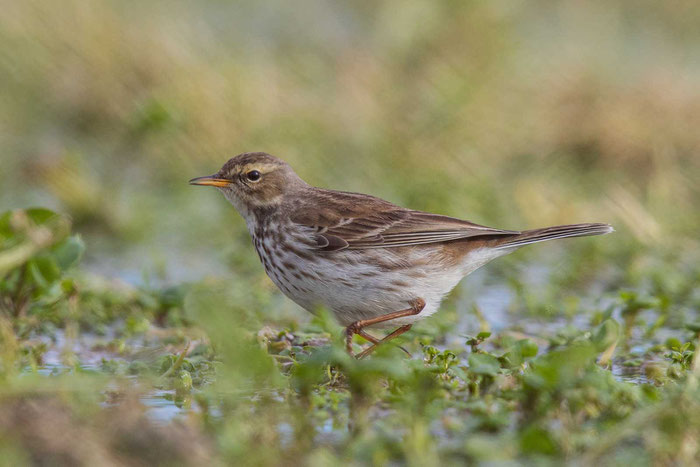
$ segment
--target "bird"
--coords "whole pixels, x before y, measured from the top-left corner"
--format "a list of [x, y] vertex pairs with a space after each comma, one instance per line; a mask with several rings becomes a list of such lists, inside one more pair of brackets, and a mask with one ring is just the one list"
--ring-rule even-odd
[[[287, 162], [264, 152], [248, 152], [230, 158], [216, 174], [190, 179], [189, 184], [216, 187], [243, 217], [265, 272], [282, 293], [312, 314], [321, 307], [329, 309], [344, 329], [346, 351], [357, 358], [363, 358], [385, 343], [410, 330], [414, 323], [435, 313], [444, 297], [467, 275], [489, 262], [526, 245], [555, 239], [606, 234], [614, 230], [606, 223], [582, 223], [518, 231], [493, 228], [456, 218], [405, 208], [371, 195], [315, 187], [302, 180]], [[356, 355], [353, 350], [353, 339], [356, 334], [370, 342], [369, 346]], [[375, 337], [366, 329], [392, 329], [382, 338]]]

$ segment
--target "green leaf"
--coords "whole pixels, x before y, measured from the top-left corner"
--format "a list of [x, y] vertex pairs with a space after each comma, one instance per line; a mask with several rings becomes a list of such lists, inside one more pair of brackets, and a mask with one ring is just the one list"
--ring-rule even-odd
[[60, 216], [56, 213], [48, 209], [44, 208], [30, 208], [23, 211], [31, 221], [38, 225], [46, 224], [48, 222]]
[[0, 216], [0, 247], [2, 247], [2, 244], [16, 235], [16, 232], [12, 229], [10, 221], [11, 211], [4, 211]]
[[61, 241], [68, 235], [70, 228], [70, 223], [68, 219], [49, 210], [40, 208], [9, 211], [0, 215], [0, 274], [4, 274], [24, 264], [41, 251]]
[[192, 378], [190, 372], [185, 370], [181, 370], [175, 378], [174, 385], [177, 394], [186, 394], [191, 392], [193, 384]]
[[530, 339], [523, 339], [515, 343], [518, 349], [522, 358], [531, 358], [536, 356], [538, 351], [538, 346]]
[[500, 364], [497, 358], [488, 354], [477, 354], [471, 353], [468, 358], [469, 369], [473, 374], [494, 375], [498, 373], [500, 369]]
[[595, 346], [589, 343], [580, 343], [564, 349], [552, 351], [544, 355], [538, 357], [531, 362], [531, 367], [530, 371], [526, 376], [526, 384], [536, 387], [547, 387], [551, 389], [565, 387], [569, 385], [578, 378], [582, 371], [594, 366], [597, 353]]
[[665, 342], [665, 347], [669, 349], [680, 349], [682, 345], [681, 341], [678, 338], [674, 337], [669, 337]]
[[526, 453], [532, 453], [552, 455], [558, 451], [558, 446], [551, 432], [544, 427], [534, 426], [528, 426], [522, 433], [520, 437], [520, 443], [522, 451]]
[[65, 270], [74, 265], [80, 260], [85, 250], [85, 244], [79, 235], [74, 235], [69, 237], [56, 246], [52, 252], [58, 266], [61, 270]]
[[30, 278], [35, 285], [43, 289], [47, 289], [60, 278], [61, 273], [59, 268], [55, 261], [50, 256], [41, 256], [30, 260], [27, 264], [27, 268]]
[[618, 340], [620, 336], [620, 324], [613, 319], [607, 319], [599, 326], [592, 339], [593, 342], [599, 351], [608, 348]]

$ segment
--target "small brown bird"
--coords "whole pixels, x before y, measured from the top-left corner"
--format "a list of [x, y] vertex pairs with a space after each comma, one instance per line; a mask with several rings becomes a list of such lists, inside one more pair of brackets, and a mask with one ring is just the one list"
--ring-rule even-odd
[[[462, 278], [488, 262], [528, 244], [560, 238], [606, 234], [613, 230], [610, 225], [598, 223], [566, 225], [521, 231], [494, 229], [451, 217], [402, 208], [389, 202], [369, 195], [316, 188], [305, 183], [287, 163], [264, 152], [244, 153], [231, 159], [215, 174], [190, 180], [190, 184], [216, 186], [244, 218], [258, 254], [267, 274], [285, 295], [310, 312], [321, 306], [326, 306], [346, 329], [347, 350], [352, 354], [352, 338], [355, 333], [373, 343], [356, 357], [361, 358], [373, 351], [378, 344], [391, 340], [409, 330], [413, 323], [436, 312], [442, 299]], [[369, 327], [392, 327], [396, 329], [380, 340], [364, 331]]]

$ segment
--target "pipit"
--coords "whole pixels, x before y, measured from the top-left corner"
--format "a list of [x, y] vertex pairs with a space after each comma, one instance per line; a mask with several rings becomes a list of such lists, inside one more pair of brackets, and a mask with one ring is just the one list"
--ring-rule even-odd
[[[492, 260], [526, 245], [552, 239], [605, 234], [613, 230], [610, 225], [599, 223], [564, 225], [523, 231], [501, 230], [446, 216], [403, 208], [370, 195], [324, 189], [308, 185], [282, 160], [262, 152], [241, 154], [231, 159], [214, 175], [192, 179], [189, 184], [216, 186], [244, 218], [258, 255], [268, 276], [284, 294], [310, 313], [323, 305], [332, 311], [339, 323], [346, 327], [345, 335], [348, 353], [353, 354], [352, 339], [356, 333], [372, 343], [356, 357], [361, 358], [372, 352], [376, 347], [408, 331], [415, 322], [436, 312], [443, 298], [465, 276]], [[382, 339], [371, 336], [365, 328], [395, 328]]]

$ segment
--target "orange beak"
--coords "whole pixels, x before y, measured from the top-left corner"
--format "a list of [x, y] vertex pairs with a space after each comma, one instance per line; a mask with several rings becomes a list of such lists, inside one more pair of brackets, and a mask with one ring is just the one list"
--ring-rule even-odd
[[220, 178], [213, 176], [204, 176], [189, 180], [189, 184], [196, 185], [222, 187], [228, 186], [231, 182], [228, 180]]

